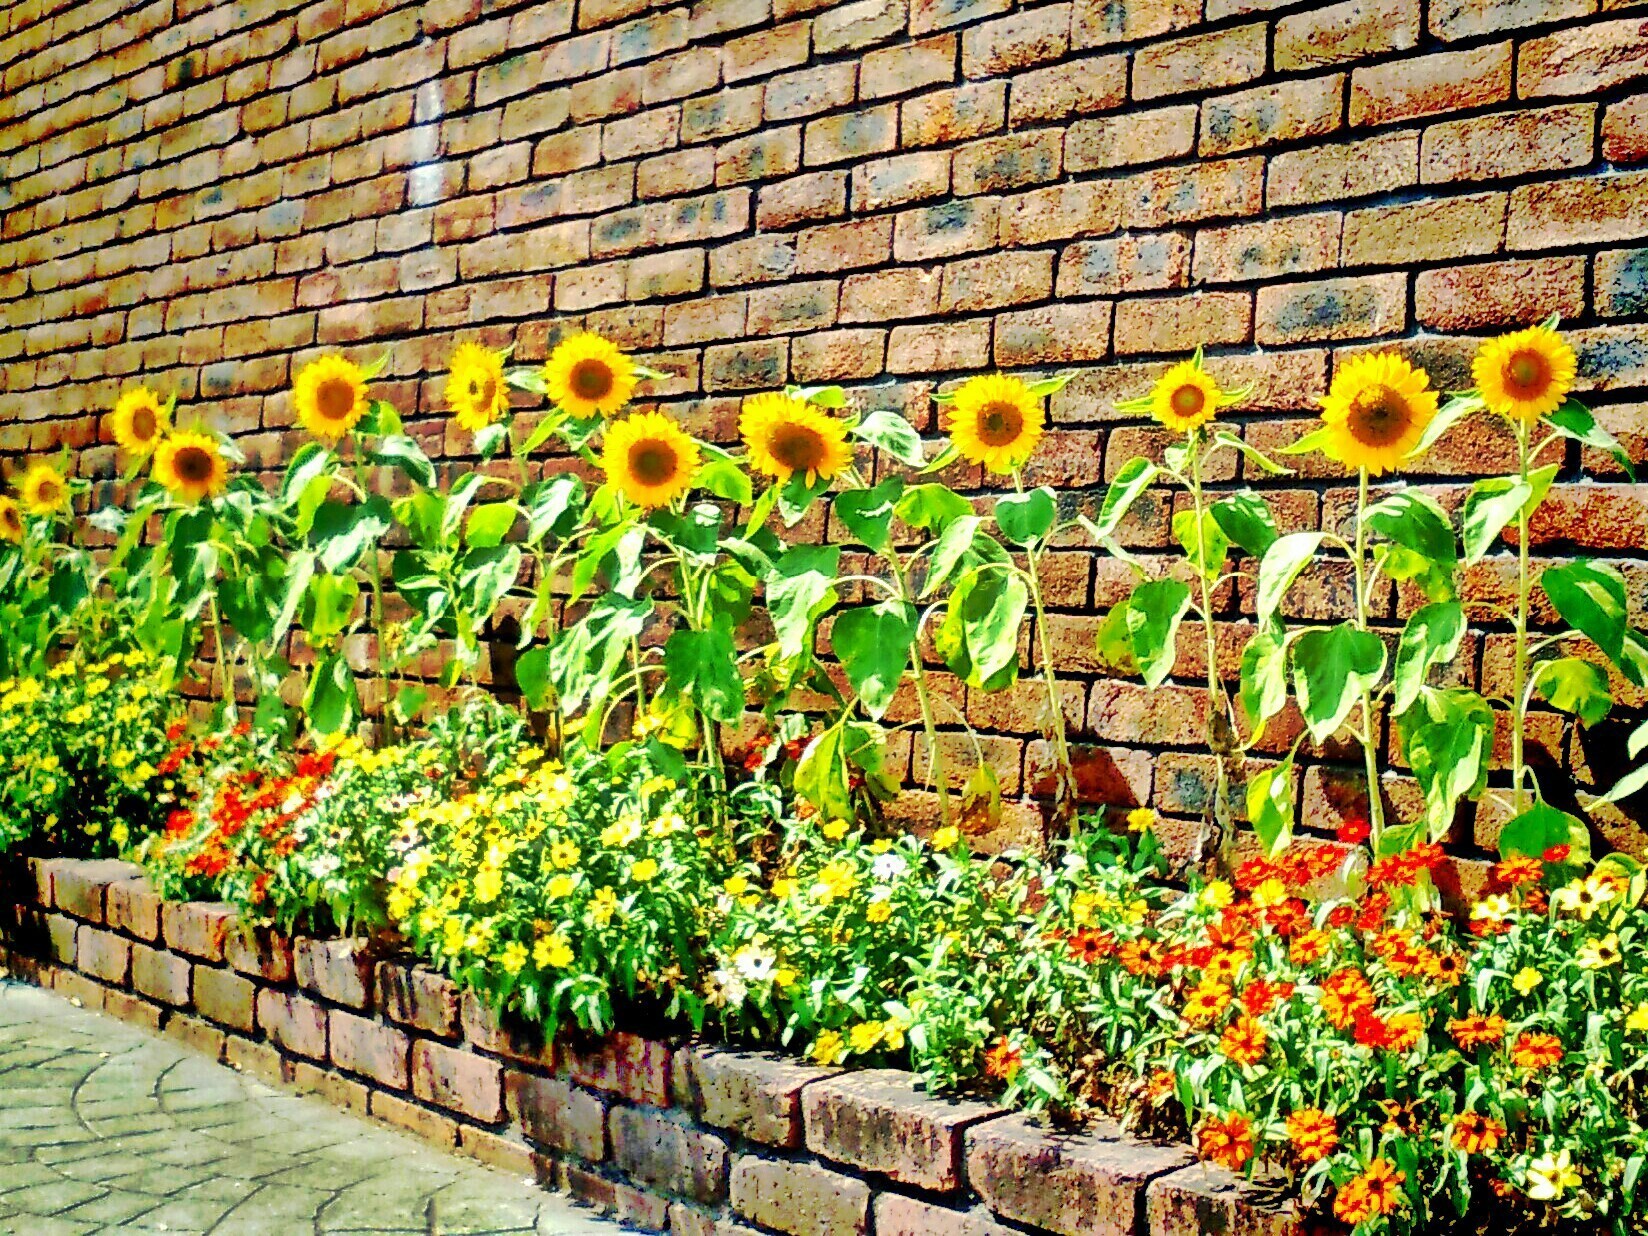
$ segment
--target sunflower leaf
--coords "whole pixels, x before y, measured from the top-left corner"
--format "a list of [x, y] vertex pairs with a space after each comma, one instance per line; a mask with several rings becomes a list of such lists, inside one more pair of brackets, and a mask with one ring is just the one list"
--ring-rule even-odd
[[853, 435], [868, 446], [882, 451], [906, 466], [919, 467], [925, 463], [925, 449], [919, 434], [901, 414], [889, 410], [876, 410], [867, 414], [852, 430]]

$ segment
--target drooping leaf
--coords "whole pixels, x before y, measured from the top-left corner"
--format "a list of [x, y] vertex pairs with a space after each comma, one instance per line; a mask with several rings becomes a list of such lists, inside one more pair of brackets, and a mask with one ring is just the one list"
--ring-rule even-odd
[[693, 489], [702, 489], [722, 499], [740, 506], [749, 506], [753, 500], [753, 487], [749, 474], [734, 460], [725, 457], [708, 460], [702, 464], [692, 483]]
[[1208, 579], [1215, 579], [1221, 574], [1230, 543], [1221, 525], [1210, 512], [1204, 512], [1199, 520], [1193, 510], [1187, 509], [1174, 513], [1171, 524], [1173, 535], [1183, 549], [1191, 566]]
[[316, 660], [303, 699], [304, 712], [311, 728], [321, 734], [338, 734], [350, 728], [360, 711], [354, 675], [342, 653], [335, 653]]
[[1399, 716], [1413, 706], [1433, 666], [1450, 663], [1456, 655], [1466, 631], [1465, 613], [1460, 603], [1449, 601], [1426, 605], [1413, 613], [1406, 624], [1397, 649], [1392, 678], [1393, 688], [1392, 712]]
[[1353, 623], [1346, 622], [1330, 628], [1308, 631], [1298, 636], [1293, 645], [1292, 658], [1296, 690], [1307, 727], [1314, 740], [1321, 743], [1338, 731], [1365, 692], [1372, 690], [1384, 670], [1386, 653], [1383, 641], [1374, 633], [1358, 630]]
[[884, 554], [891, 548], [891, 525], [896, 505], [904, 491], [904, 480], [892, 476], [869, 489], [847, 490], [840, 493], [833, 500], [832, 512], [857, 540], [875, 553]]
[[1387, 497], [1369, 509], [1364, 516], [1367, 528], [1428, 564], [1431, 570], [1396, 573], [1393, 578], [1426, 577], [1428, 595], [1437, 600], [1450, 599], [1453, 593], [1453, 579], [1458, 561], [1458, 546], [1447, 516], [1435, 500], [1416, 490], [1403, 490]]
[[1616, 665], [1622, 661], [1627, 627], [1627, 590], [1624, 577], [1614, 568], [1587, 559], [1549, 567], [1541, 574], [1540, 583], [1551, 603], [1564, 620], [1595, 643]]
[[1001, 689], [1016, 678], [1019, 634], [1028, 602], [1028, 591], [1020, 575], [994, 567], [979, 567], [964, 574], [953, 589], [937, 637], [939, 649], [953, 671], [969, 685], [988, 690]]
[[1056, 503], [1054, 493], [1044, 486], [1029, 491], [1004, 495], [997, 499], [994, 513], [997, 524], [1005, 538], [1012, 544], [1029, 546], [1042, 540], [1052, 528], [1056, 515]]
[[819, 617], [835, 604], [839, 596], [833, 584], [839, 570], [840, 546], [796, 545], [787, 550], [775, 563], [773, 575], [766, 580], [767, 608], [772, 619], [781, 658], [795, 659], [810, 649], [813, 630]]
[[1589, 831], [1583, 821], [1570, 814], [1543, 802], [1538, 802], [1505, 824], [1498, 839], [1501, 856], [1520, 855], [1539, 858], [1555, 847], [1568, 847], [1568, 863], [1576, 865], [1589, 864], [1590, 850]]
[[1177, 580], [1164, 579], [1140, 583], [1135, 589], [1126, 607], [1126, 621], [1133, 657], [1147, 685], [1155, 687], [1165, 680], [1172, 668], [1177, 652], [1176, 636], [1183, 618], [1190, 606], [1191, 596], [1189, 586]]
[[1492, 548], [1504, 528], [1522, 511], [1537, 508], [1544, 498], [1557, 474], [1558, 464], [1535, 470], [1526, 481], [1516, 477], [1484, 478], [1474, 483], [1465, 500], [1462, 512], [1462, 535], [1466, 562], [1471, 565], [1481, 560]]
[[472, 548], [491, 548], [501, 544], [513, 525], [518, 513], [513, 502], [493, 502], [474, 506], [470, 511], [465, 532], [465, 540]]
[[925, 463], [924, 447], [919, 434], [903, 415], [889, 410], [875, 410], [865, 415], [853, 429], [853, 436], [868, 445], [885, 453], [906, 466], [919, 467]]
[[910, 664], [912, 645], [915, 639], [917, 616], [914, 608], [899, 600], [887, 600], [873, 606], [848, 609], [837, 615], [831, 629], [831, 644], [849, 680], [868, 713], [875, 718], [880, 719], [889, 707]]
[[794, 786], [797, 794], [812, 804], [823, 819], [851, 819], [855, 810], [849, 779], [850, 772], [844, 756], [841, 726], [832, 726], [814, 738], [808, 745], [797, 765], [794, 775]]
[[1599, 666], [1577, 657], [1563, 657], [1538, 663], [1533, 672], [1533, 682], [1538, 693], [1560, 711], [1573, 714], [1586, 726], [1594, 725], [1604, 719], [1612, 709], [1613, 701], [1606, 672]]
[[1224, 497], [1210, 507], [1212, 515], [1231, 542], [1253, 557], [1262, 558], [1279, 536], [1275, 519], [1267, 503], [1257, 494], [1249, 490]]
[[361, 503], [326, 502], [316, 511], [309, 539], [321, 565], [327, 571], [340, 572], [352, 569], [367, 552], [376, 552], [376, 546], [393, 525], [393, 513], [388, 501], [378, 494]]
[[932, 532], [938, 532], [952, 520], [971, 514], [973, 509], [970, 503], [942, 484], [926, 483], [909, 487], [897, 500], [894, 510], [895, 516], [906, 524]]
[[1458, 688], [1424, 692], [1420, 704], [1397, 719], [1405, 755], [1425, 797], [1427, 829], [1431, 840], [1440, 840], [1450, 831], [1460, 799], [1479, 797], [1486, 784], [1494, 726], [1493, 709], [1474, 692]]
[[597, 597], [587, 613], [563, 632], [560, 639], [550, 647], [549, 670], [563, 708], [570, 715], [579, 714], [587, 703], [605, 701], [615, 687], [619, 668], [630, 652], [631, 642], [641, 634], [653, 609], [651, 603], [608, 592]]
[[348, 629], [360, 596], [360, 585], [352, 575], [316, 574], [310, 580], [303, 611], [304, 628], [313, 643], [323, 645], [331, 642]]
[[1565, 437], [1608, 453], [1633, 482], [1635, 477], [1632, 461], [1617, 439], [1598, 424], [1590, 410], [1571, 398], [1547, 418], [1550, 424]]
[[1115, 672], [1123, 674], [1136, 674], [1139, 668], [1133, 654], [1128, 615], [1131, 606], [1127, 601], [1123, 601], [1108, 612], [1095, 633], [1094, 650], [1100, 663]]
[[735, 647], [729, 633], [716, 629], [702, 631], [680, 628], [671, 634], [664, 647], [664, 665], [669, 684], [707, 716], [722, 723], [734, 723], [742, 718], [745, 702], [743, 683], [737, 668]]
[[1113, 536], [1138, 498], [1153, 482], [1160, 472], [1156, 465], [1141, 457], [1134, 457], [1124, 463], [1106, 492], [1097, 518], [1094, 522], [1095, 534], [1100, 541]]
[[1294, 756], [1291, 752], [1280, 764], [1264, 768], [1249, 777], [1246, 790], [1246, 805], [1249, 820], [1264, 847], [1267, 856], [1276, 856], [1291, 844], [1294, 818], [1293, 799]]
[[1289, 588], [1314, 555], [1322, 542], [1323, 534], [1319, 532], [1299, 532], [1277, 538], [1266, 551], [1261, 560], [1258, 579], [1256, 604], [1258, 621], [1262, 627], [1274, 619]]
[[564, 540], [571, 535], [582, 515], [585, 496], [584, 482], [574, 473], [560, 473], [531, 488], [521, 496], [527, 517], [527, 541], [535, 545], [548, 534]]
[[524, 651], [517, 659], [515, 665], [516, 681], [529, 707], [535, 710], [542, 710], [548, 707], [551, 699], [552, 682], [550, 675], [550, 648], [545, 644]]
[[417, 441], [410, 437], [398, 434], [377, 439], [370, 450], [370, 456], [375, 462], [395, 467], [416, 484], [425, 488], [434, 488], [437, 479], [433, 465]]
[[1273, 625], [1262, 629], [1250, 640], [1243, 653], [1240, 676], [1239, 701], [1255, 739], [1261, 735], [1266, 722], [1279, 713], [1286, 704], [1287, 692], [1287, 663], [1288, 643], [1285, 631], [1279, 626]]
[[922, 590], [922, 596], [931, 596], [946, 584], [955, 570], [968, 556], [980, 534], [983, 518], [970, 514], [953, 519], [945, 524], [929, 556], [926, 575]]

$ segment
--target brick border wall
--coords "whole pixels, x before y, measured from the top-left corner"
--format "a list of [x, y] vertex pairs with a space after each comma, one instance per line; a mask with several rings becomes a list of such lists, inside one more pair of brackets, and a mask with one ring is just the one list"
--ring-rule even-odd
[[84, 1005], [147, 1027], [272, 1084], [289, 1085], [562, 1190], [637, 1227], [686, 1236], [849, 1236], [1008, 1236], [1023, 1232], [1081, 1236], [1279, 1236], [1299, 1230], [1291, 1214], [1261, 1208], [1238, 1177], [1194, 1163], [1189, 1148], [1133, 1142], [1113, 1127], [1056, 1134], [984, 1102], [931, 1098], [897, 1070], [840, 1072], [773, 1055], [619, 1032], [595, 1041], [541, 1045], [498, 1021], [445, 977], [405, 959], [373, 959], [359, 942], [244, 933], [224, 904], [162, 902], [132, 863], [38, 859], [0, 895], [0, 965]]

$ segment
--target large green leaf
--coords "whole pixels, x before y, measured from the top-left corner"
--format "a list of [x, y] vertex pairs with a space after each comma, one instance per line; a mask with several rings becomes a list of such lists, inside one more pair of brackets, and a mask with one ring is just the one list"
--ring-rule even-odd
[[1435, 500], [1416, 490], [1404, 490], [1388, 496], [1365, 513], [1365, 522], [1369, 529], [1404, 550], [1405, 554], [1382, 554], [1382, 561], [1387, 573], [1396, 579], [1419, 579], [1432, 600], [1449, 600], [1454, 594], [1454, 577], [1458, 562], [1458, 547], [1448, 516]]
[[1473, 692], [1462, 689], [1425, 692], [1420, 705], [1398, 718], [1404, 753], [1425, 796], [1428, 831], [1432, 840], [1441, 840], [1451, 829], [1459, 800], [1479, 797], [1485, 787], [1494, 730], [1494, 717], [1491, 707]]
[[813, 630], [819, 617], [839, 599], [834, 583], [839, 571], [840, 546], [796, 545], [787, 550], [775, 563], [774, 574], [766, 580], [766, 602], [773, 624], [781, 657], [791, 661], [810, 649]]
[[1222, 526], [1211, 512], [1204, 511], [1199, 521], [1194, 510], [1187, 509], [1175, 512], [1171, 524], [1173, 535], [1184, 550], [1190, 565], [1208, 579], [1217, 579], [1221, 573], [1231, 544]]
[[1532, 472], [1526, 481], [1514, 476], [1485, 478], [1474, 483], [1466, 497], [1462, 511], [1462, 533], [1465, 561], [1471, 565], [1481, 560], [1493, 546], [1503, 529], [1524, 510], [1531, 511], [1540, 505], [1557, 474], [1559, 465], [1551, 465]]
[[1183, 618], [1190, 606], [1191, 592], [1187, 584], [1171, 579], [1141, 582], [1135, 589], [1126, 607], [1126, 619], [1131, 649], [1136, 663], [1147, 684], [1155, 688], [1171, 673], [1177, 651], [1176, 636]]
[[735, 647], [729, 634], [719, 629], [700, 631], [681, 628], [671, 634], [664, 647], [664, 665], [670, 686], [692, 702], [704, 715], [723, 723], [734, 723], [742, 718], [745, 702], [743, 683], [737, 669]]
[[831, 631], [832, 646], [865, 709], [873, 717], [880, 719], [889, 707], [908, 667], [916, 634], [917, 614], [913, 607], [901, 601], [887, 600], [873, 606], [845, 610], [836, 616]]
[[1582, 820], [1543, 802], [1538, 802], [1505, 824], [1499, 838], [1500, 853], [1504, 856], [1518, 855], [1539, 858], [1555, 847], [1568, 847], [1567, 862], [1577, 865], [1588, 865], [1590, 853], [1589, 830]]
[[922, 596], [930, 596], [944, 586], [958, 567], [969, 557], [979, 536], [983, 518], [970, 514], [953, 519], [946, 524], [933, 546], [928, 559], [926, 575], [922, 590]]
[[550, 675], [550, 647], [541, 645], [524, 651], [517, 659], [515, 665], [516, 681], [529, 707], [536, 710], [542, 710], [548, 707], [552, 698], [552, 681]]
[[1017, 574], [994, 566], [975, 568], [962, 576], [953, 590], [937, 635], [938, 648], [953, 671], [971, 686], [987, 690], [1000, 689], [1016, 679], [1018, 648], [1018, 638], [1028, 601], [1027, 587]]
[[528, 518], [527, 540], [534, 545], [550, 534], [563, 540], [572, 535], [583, 512], [585, 489], [582, 479], [573, 473], [561, 473], [529, 487], [522, 495], [521, 502]]
[[1614, 568], [1585, 559], [1547, 568], [1541, 575], [1540, 582], [1551, 603], [1566, 622], [1593, 641], [1616, 665], [1622, 661], [1627, 625], [1627, 588], [1623, 576]]
[[319, 658], [313, 667], [303, 700], [304, 711], [311, 729], [323, 734], [337, 734], [349, 729], [359, 714], [359, 700], [354, 677], [346, 659], [339, 653]]
[[1240, 676], [1239, 701], [1255, 739], [1260, 735], [1266, 722], [1280, 712], [1285, 705], [1287, 696], [1287, 663], [1288, 643], [1285, 630], [1278, 625], [1272, 625], [1257, 632], [1243, 651]]
[[866, 490], [847, 490], [837, 494], [833, 501], [833, 514], [859, 542], [877, 554], [886, 554], [891, 547], [891, 525], [896, 505], [904, 491], [904, 480], [893, 476]]
[[326, 502], [316, 511], [310, 534], [310, 542], [323, 569], [333, 572], [347, 571], [357, 565], [366, 553], [375, 552], [380, 541], [393, 525], [393, 512], [387, 500], [378, 494], [361, 503]]
[[1258, 621], [1262, 627], [1274, 619], [1289, 588], [1314, 555], [1322, 542], [1323, 534], [1319, 532], [1299, 532], [1277, 538], [1266, 551], [1260, 563], [1256, 602]]
[[841, 726], [831, 726], [809, 743], [795, 769], [794, 786], [797, 794], [812, 804], [824, 819], [851, 819], [854, 815], [854, 804], [850, 781], [850, 770], [845, 759], [843, 734]]
[[969, 502], [944, 485], [936, 483], [927, 483], [909, 487], [897, 500], [893, 511], [897, 518], [914, 527], [936, 532], [953, 520], [971, 514], [973, 508]]
[[550, 650], [549, 670], [564, 709], [570, 716], [581, 712], [587, 702], [605, 701], [616, 684], [616, 677], [631, 648], [631, 641], [639, 637], [652, 613], [652, 603], [606, 592], [598, 597], [585, 615], [566, 629]]
[[994, 513], [997, 524], [1005, 538], [1012, 544], [1030, 546], [1044, 539], [1053, 526], [1056, 516], [1056, 501], [1052, 490], [1044, 486], [1024, 492], [1004, 495], [997, 500]]
[[692, 482], [692, 488], [704, 490], [719, 498], [739, 506], [748, 506], [754, 500], [753, 487], [749, 474], [733, 458], [711, 458], [704, 462]]
[[310, 579], [303, 611], [304, 627], [312, 642], [322, 646], [334, 640], [349, 628], [360, 594], [360, 585], [352, 575], [316, 574]]
[[1539, 663], [1534, 669], [1533, 682], [1539, 694], [1559, 710], [1573, 714], [1586, 726], [1594, 725], [1604, 719], [1612, 709], [1613, 701], [1606, 672], [1599, 666], [1577, 657], [1563, 657]]
[[1248, 817], [1268, 856], [1276, 856], [1291, 844], [1294, 818], [1293, 801], [1294, 756], [1291, 752], [1282, 763], [1256, 772], [1247, 780], [1246, 801]]
[[1384, 669], [1387, 651], [1379, 636], [1358, 629], [1348, 621], [1331, 628], [1307, 631], [1295, 639], [1292, 652], [1293, 670], [1300, 707], [1313, 740], [1323, 742], [1337, 732], [1362, 696], [1376, 685]]
[[1634, 468], [1629, 456], [1615, 437], [1597, 424], [1590, 410], [1573, 399], [1569, 399], [1546, 419], [1562, 435], [1583, 444], [1609, 453], [1630, 479], [1635, 480]]
[[1413, 706], [1432, 666], [1450, 663], [1457, 654], [1466, 631], [1465, 613], [1459, 602], [1449, 601], [1425, 605], [1409, 617], [1400, 640], [1393, 669], [1393, 712], [1399, 716]]
[[469, 513], [465, 534], [465, 542], [473, 548], [491, 548], [500, 545], [511, 529], [519, 512], [513, 502], [493, 502], [474, 506]]
[[1142, 457], [1134, 457], [1124, 463], [1106, 492], [1098, 516], [1093, 525], [1095, 534], [1101, 541], [1113, 536], [1137, 499], [1159, 475], [1159, 467]]
[[1212, 515], [1231, 542], [1253, 557], [1262, 558], [1279, 536], [1274, 517], [1268, 505], [1259, 495], [1251, 491], [1242, 491], [1223, 498], [1213, 504], [1210, 509]]
[[395, 434], [377, 440], [370, 450], [370, 457], [376, 462], [395, 467], [416, 484], [427, 489], [435, 486], [437, 478], [434, 467], [417, 441], [405, 435]]
[[301, 444], [293, 454], [282, 480], [280, 495], [282, 504], [289, 508], [295, 505], [314, 482], [323, 475], [328, 475], [335, 458], [330, 449], [320, 443], [311, 441]]
[[853, 435], [866, 444], [880, 450], [906, 466], [919, 467], [925, 462], [923, 442], [915, 429], [900, 413], [887, 410], [875, 410], [863, 417], [853, 429]]

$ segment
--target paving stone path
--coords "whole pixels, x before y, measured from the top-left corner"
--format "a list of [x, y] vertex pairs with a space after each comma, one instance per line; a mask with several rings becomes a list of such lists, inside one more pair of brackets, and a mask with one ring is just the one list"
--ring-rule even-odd
[[103, 1232], [142, 1232], [228, 1236], [316, 1236], [349, 1233], [443, 1236], [518, 1233], [540, 1236], [618, 1236], [618, 1228], [523, 1180], [440, 1152], [401, 1134], [335, 1110], [316, 1099], [277, 1091], [144, 1031], [71, 1005], [57, 996], [0, 979], [0, 1232], [12, 1236], [71, 1236]]

